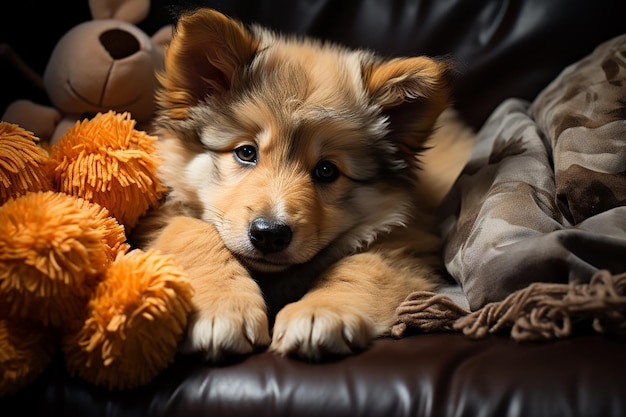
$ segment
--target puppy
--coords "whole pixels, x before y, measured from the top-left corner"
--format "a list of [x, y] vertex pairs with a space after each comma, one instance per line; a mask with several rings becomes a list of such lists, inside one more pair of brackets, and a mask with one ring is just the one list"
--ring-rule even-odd
[[172, 254], [189, 275], [194, 289], [194, 309], [181, 350], [214, 361], [266, 347], [279, 354], [315, 360], [365, 349], [372, 338], [387, 335], [395, 319], [395, 309], [411, 291], [432, 289], [441, 282], [439, 242], [429, 208], [433, 208], [459, 172], [469, 147], [445, 147], [426, 164], [438, 168], [434, 189], [420, 181], [422, 156], [435, 151], [426, 148], [439, 144], [428, 142], [437, 118], [449, 104], [450, 63], [425, 57], [384, 59], [367, 50], [355, 50], [307, 38], [280, 35], [257, 25], [248, 27], [212, 9], [198, 9], [181, 14], [167, 54], [157, 96], [158, 112], [155, 122], [159, 138], [160, 178], [170, 191], [162, 206], [144, 219], [143, 229], [153, 233], [142, 237], [147, 246]]

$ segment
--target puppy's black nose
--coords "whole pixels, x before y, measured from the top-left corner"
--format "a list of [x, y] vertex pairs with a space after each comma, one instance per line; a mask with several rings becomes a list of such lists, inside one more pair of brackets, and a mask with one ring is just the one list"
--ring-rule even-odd
[[249, 226], [249, 238], [254, 246], [265, 254], [270, 253], [278, 252], [285, 249], [290, 243], [292, 236], [292, 232], [289, 226], [263, 217], [259, 217], [252, 221]]

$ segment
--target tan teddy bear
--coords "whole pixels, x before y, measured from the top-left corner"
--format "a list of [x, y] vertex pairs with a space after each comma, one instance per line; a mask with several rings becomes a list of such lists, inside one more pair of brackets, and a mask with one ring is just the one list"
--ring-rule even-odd
[[[120, 112], [129, 112], [140, 128], [146, 130], [154, 110], [154, 93], [157, 82], [155, 72], [163, 66], [163, 53], [172, 35], [172, 25], [166, 25], [150, 37], [136, 25], [146, 17], [150, 8], [150, 0], [90, 0], [89, 5], [93, 20], [84, 22], [70, 29], [57, 43], [52, 52], [41, 80], [36, 80], [36, 84], [42, 85], [53, 107], [48, 106], [21, 99], [8, 105], [2, 117], [3, 121], [12, 123], [32, 132], [45, 143], [56, 142], [63, 133], [78, 120], [109, 110]], [[33, 78], [39, 77], [21, 61], [19, 66]]]

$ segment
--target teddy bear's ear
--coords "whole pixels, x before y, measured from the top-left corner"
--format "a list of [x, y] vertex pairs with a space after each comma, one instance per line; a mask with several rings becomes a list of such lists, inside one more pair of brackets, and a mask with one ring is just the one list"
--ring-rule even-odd
[[173, 35], [174, 27], [173, 25], [165, 25], [151, 36], [153, 43], [164, 51], [166, 50], [170, 43]]
[[150, 0], [89, 0], [89, 5], [92, 17], [94, 20], [101, 19], [118, 19], [133, 24], [137, 24], [146, 18], [149, 12], [150, 6]]

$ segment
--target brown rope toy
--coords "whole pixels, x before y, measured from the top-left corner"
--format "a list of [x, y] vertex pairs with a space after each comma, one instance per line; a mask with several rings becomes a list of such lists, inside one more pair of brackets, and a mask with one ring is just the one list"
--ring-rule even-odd
[[460, 307], [447, 296], [424, 291], [415, 292], [409, 295], [397, 310], [398, 320], [391, 333], [394, 337], [401, 337], [409, 330], [426, 332], [461, 331], [467, 336], [473, 338], [482, 338], [490, 334], [501, 333], [509, 329], [511, 337], [518, 341], [538, 341], [569, 337], [574, 329], [574, 323], [579, 322], [591, 321], [593, 330], [599, 333], [620, 335], [626, 333], [626, 274], [612, 275], [609, 271], [601, 270], [593, 275], [589, 283], [575, 284], [534, 283], [523, 289], [516, 291], [500, 302], [489, 303], [479, 310], [471, 312]]

